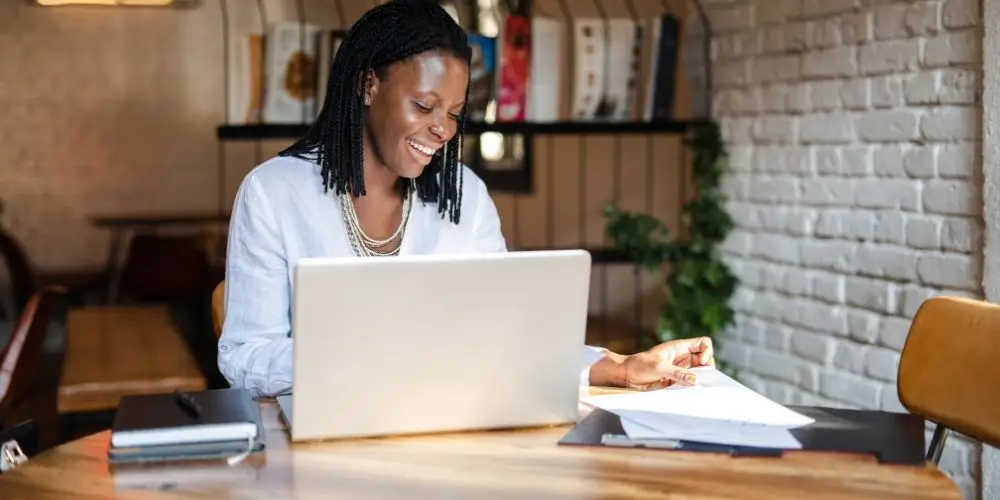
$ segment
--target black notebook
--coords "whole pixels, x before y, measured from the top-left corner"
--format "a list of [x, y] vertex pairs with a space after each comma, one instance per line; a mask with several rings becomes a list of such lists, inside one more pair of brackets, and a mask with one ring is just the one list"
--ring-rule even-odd
[[118, 406], [111, 430], [111, 448], [171, 447], [212, 443], [227, 443], [242, 442], [244, 447], [254, 442], [260, 433], [260, 411], [249, 392], [242, 389], [221, 389], [184, 394], [172, 393], [126, 396], [122, 398]]
[[[925, 447], [924, 418], [912, 414], [802, 406], [787, 406], [792, 410], [815, 419], [814, 423], [790, 430], [800, 443], [803, 451], [827, 451], [872, 454], [882, 463], [921, 465], [925, 463]], [[641, 440], [635, 441], [630, 440], [623, 429], [620, 417], [613, 413], [597, 408], [579, 422], [559, 441], [559, 445], [615, 446], [723, 453], [735, 456], [765, 456], [780, 457], [785, 450], [778, 448], [760, 448], [685, 441], [663, 440], [663, 444]]]

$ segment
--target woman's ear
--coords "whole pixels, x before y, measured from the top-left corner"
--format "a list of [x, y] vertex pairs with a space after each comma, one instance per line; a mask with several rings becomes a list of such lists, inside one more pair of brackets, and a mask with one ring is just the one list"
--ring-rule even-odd
[[369, 69], [359, 74], [359, 88], [361, 89], [363, 102], [365, 106], [370, 106], [373, 102], [378, 89], [378, 79], [374, 71]]

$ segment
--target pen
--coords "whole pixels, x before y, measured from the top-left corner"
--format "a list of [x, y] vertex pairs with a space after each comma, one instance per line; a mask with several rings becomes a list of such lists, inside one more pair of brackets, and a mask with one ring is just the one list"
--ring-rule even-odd
[[191, 417], [196, 419], [200, 417], [201, 409], [197, 402], [189, 395], [177, 389], [174, 393], [175, 402], [187, 412]]

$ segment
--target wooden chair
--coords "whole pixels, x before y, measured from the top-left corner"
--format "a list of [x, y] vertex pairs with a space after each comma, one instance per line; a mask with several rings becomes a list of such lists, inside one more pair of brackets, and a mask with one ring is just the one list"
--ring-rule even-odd
[[223, 324], [225, 315], [225, 282], [223, 279], [215, 288], [212, 294], [212, 318], [214, 330], [217, 338], [221, 337]]
[[897, 380], [898, 395], [903, 406], [909, 411], [935, 423], [936, 427], [926, 457], [935, 464], [939, 463], [949, 429], [994, 446], [1000, 446], [1000, 401], [997, 397], [996, 381], [1000, 374], [1000, 305], [964, 298], [941, 296], [926, 300], [915, 314], [900, 358]]
[[9, 427], [32, 419], [37, 423], [42, 446], [50, 446], [56, 444], [59, 435], [56, 386], [48, 387], [44, 386], [48, 381], [43, 370], [44, 345], [50, 323], [60, 298], [67, 292], [62, 287], [46, 286], [31, 296], [7, 345], [0, 353], [0, 424]]
[[[5, 260], [11, 282], [13, 294], [13, 312], [9, 317], [15, 317], [24, 310], [33, 294], [38, 290], [39, 284], [31, 262], [21, 244], [15, 240], [12, 234], [0, 227], [0, 259]], [[4, 319], [3, 305], [0, 303], [0, 319]]]

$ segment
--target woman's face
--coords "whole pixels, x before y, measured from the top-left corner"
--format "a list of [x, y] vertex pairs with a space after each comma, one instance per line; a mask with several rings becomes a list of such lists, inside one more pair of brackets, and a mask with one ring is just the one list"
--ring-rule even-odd
[[365, 118], [366, 148], [377, 160], [398, 176], [405, 178], [416, 178], [457, 132], [457, 124], [465, 99], [470, 69], [465, 62], [451, 55], [432, 51], [419, 54], [407, 60], [396, 63], [389, 67], [383, 80], [371, 75], [368, 90], [370, 102]]

